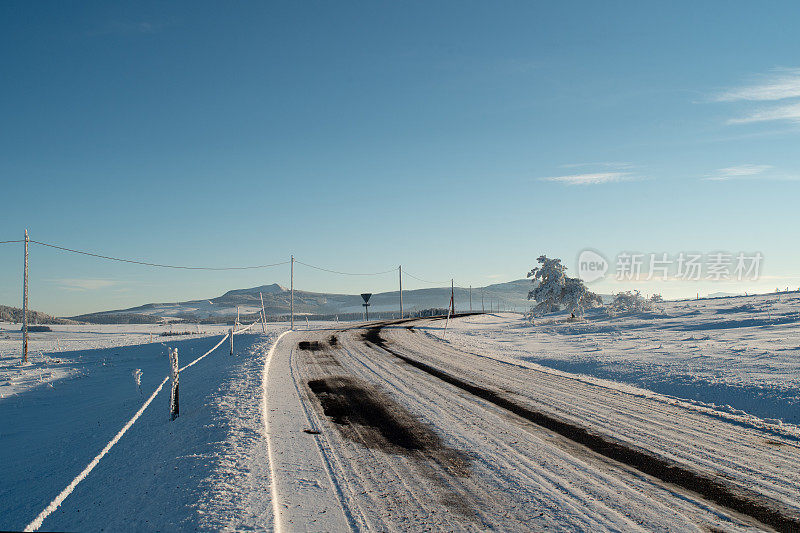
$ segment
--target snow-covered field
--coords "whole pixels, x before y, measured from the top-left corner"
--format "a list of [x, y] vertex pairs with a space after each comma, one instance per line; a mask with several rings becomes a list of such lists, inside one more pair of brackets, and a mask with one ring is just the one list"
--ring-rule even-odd
[[[0, 399], [33, 387], [43, 385], [64, 377], [82, 375], [94, 366], [103, 366], [114, 358], [115, 352], [109, 349], [132, 345], [153, 344], [161, 347], [166, 355], [166, 346], [180, 340], [223, 335], [231, 326], [219, 325], [172, 324], [160, 325], [50, 325], [51, 332], [29, 332], [28, 366], [21, 365], [22, 337], [20, 325], [0, 322]], [[277, 331], [286, 329], [286, 324], [271, 324], [269, 329]], [[191, 335], [166, 336], [162, 334], [187, 332]]]
[[445, 335], [438, 326], [429, 332], [466, 351], [506, 359], [534, 363], [559, 370], [622, 382], [663, 394], [697, 402], [734, 413], [745, 412], [762, 418], [800, 424], [800, 293], [791, 292], [762, 295], [665, 302], [656, 305], [653, 311], [610, 317], [603, 311], [589, 311], [583, 320], [572, 320], [563, 313], [535, 320], [534, 326], [517, 314], [480, 315], [452, 321]]

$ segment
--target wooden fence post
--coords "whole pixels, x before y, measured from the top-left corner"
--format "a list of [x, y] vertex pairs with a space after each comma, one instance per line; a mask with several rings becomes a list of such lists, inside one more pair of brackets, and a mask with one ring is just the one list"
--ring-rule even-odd
[[234, 329], [230, 327], [229, 331], [230, 341], [230, 355], [234, 355]]
[[171, 366], [171, 376], [172, 384], [170, 402], [170, 420], [173, 421], [179, 416], [179, 374], [178, 349], [177, 348], [169, 350]]
[[266, 334], [267, 333], [266, 328], [266, 316], [264, 304], [263, 299], [263, 295], [260, 291], [261, 308], [262, 307], [261, 311], [262, 313], [262, 329], [264, 334]]

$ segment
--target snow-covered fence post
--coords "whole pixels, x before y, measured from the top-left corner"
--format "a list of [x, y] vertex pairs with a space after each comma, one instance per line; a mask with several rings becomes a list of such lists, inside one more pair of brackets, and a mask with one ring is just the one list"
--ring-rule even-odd
[[262, 310], [261, 308], [262, 320], [262, 329], [264, 334], [266, 334], [267, 333], [266, 328], [266, 316], [264, 304], [263, 299], [263, 295], [261, 292], [259, 293], [260, 297], [261, 304]]
[[170, 420], [173, 421], [179, 416], [179, 374], [178, 353], [178, 349], [177, 348], [169, 350], [169, 354], [171, 366], [171, 379], [172, 383], [170, 401]]
[[142, 393], [141, 388], [141, 384], [142, 370], [137, 368], [132, 373], [134, 381], [135, 384], [140, 395], [141, 397]]
[[230, 327], [229, 331], [230, 343], [230, 355], [234, 355], [234, 329]]
[[445, 326], [443, 334], [443, 339], [446, 335], [446, 334], [449, 322], [449, 319], [451, 315], [451, 308], [448, 309], [448, 314], [447, 314]]

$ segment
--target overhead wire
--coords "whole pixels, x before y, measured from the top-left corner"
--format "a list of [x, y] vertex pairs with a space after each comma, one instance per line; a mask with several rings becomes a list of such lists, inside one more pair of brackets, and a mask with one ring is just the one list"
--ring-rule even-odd
[[406, 270], [404, 268], [403, 273], [405, 275], [407, 275], [416, 280], [433, 285], [445, 284], [446, 286], [447, 282], [452, 280], [440, 281], [431, 281], [420, 278], [412, 274]]
[[30, 240], [30, 242], [40, 245], [60, 250], [113, 261], [135, 264], [154, 267], [163, 268], [190, 270], [224, 271], [235, 270], [245, 270], [269, 268], [289, 264], [290, 261], [286, 261], [270, 264], [235, 267], [213, 267], [195, 266], [173, 265], [156, 263], [120, 258], [68, 248], [35, 240]]
[[396, 267], [385, 271], [369, 273], [357, 273], [338, 271], [325, 268], [309, 264], [301, 261], [295, 258], [294, 262], [317, 270], [343, 275], [358, 276], [367, 276], [382, 275], [395, 272], [399, 269]]
[[[268, 264], [244, 266], [218, 267], [177, 265], [151, 262], [117, 257], [75, 249], [31, 239], [30, 243], [72, 253], [113, 261], [160, 268], [187, 270], [222, 271], [247, 270], [270, 268], [290, 264], [290, 260]], [[295, 258], [295, 263], [317, 270], [340, 275], [357, 276], [375, 276], [388, 274], [398, 271], [398, 266], [384, 271], [374, 272], [346, 272], [322, 267], [301, 261]], [[453, 280], [432, 281], [417, 276], [404, 269], [403, 274], [421, 282], [432, 285], [444, 285]], [[14, 240], [0, 241], [1, 244], [26, 242], [22, 239]]]

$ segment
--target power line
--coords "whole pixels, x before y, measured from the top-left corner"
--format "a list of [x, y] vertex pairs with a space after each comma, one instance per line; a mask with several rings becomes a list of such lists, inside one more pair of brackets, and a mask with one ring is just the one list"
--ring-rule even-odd
[[404, 275], [407, 275], [419, 281], [433, 285], [437, 285], [444, 284], [446, 285], [449, 280], [445, 281], [429, 281], [418, 277], [410, 273], [406, 270], [404, 270]]
[[[191, 266], [164, 264], [109, 256], [97, 253], [79, 250], [34, 240], [28, 242], [35, 244], [72, 253], [113, 261], [160, 268], [188, 270], [223, 271], [261, 269], [287, 265], [291, 262], [285, 261], [269, 264], [247, 266], [219, 267]], [[378, 272], [361, 273], [340, 271], [314, 265], [295, 259], [295, 262], [310, 268], [334, 274], [353, 276], [372, 276], [383, 275], [396, 272], [397, 267]], [[446, 285], [448, 281], [432, 281], [421, 278], [403, 269], [403, 274], [409, 276], [418, 281], [432, 285]], [[25, 242], [23, 240], [0, 241], [0, 244], [17, 243]]]
[[68, 248], [56, 245], [33, 240], [29, 242], [60, 250], [113, 261], [129, 263], [153, 267], [177, 269], [190, 270], [200, 270], [217, 271], [240, 270], [261, 269], [289, 264], [289, 261], [285, 261], [271, 264], [237, 267], [207, 267], [191, 266], [173, 265], [154, 263], [114, 257], [83, 251]]
[[327, 272], [332, 273], [343, 275], [358, 276], [367, 276], [382, 275], [398, 271], [396, 266], [392, 269], [380, 272], [368, 273], [355, 273], [338, 271], [316, 266], [311, 264], [305, 263], [295, 258], [295, 262], [314, 269]]

